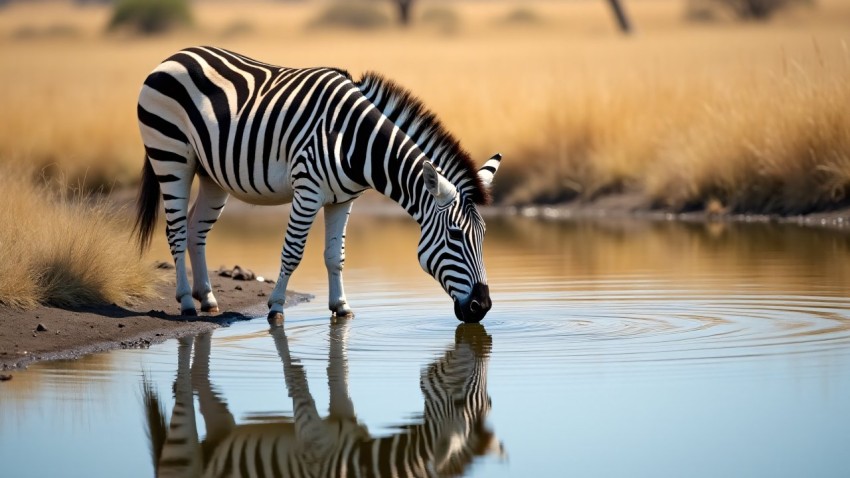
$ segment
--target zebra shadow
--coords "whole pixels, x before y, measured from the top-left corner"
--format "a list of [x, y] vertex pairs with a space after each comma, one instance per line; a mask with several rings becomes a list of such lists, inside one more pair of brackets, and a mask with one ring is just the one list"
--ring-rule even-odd
[[[331, 322], [328, 369], [330, 396], [329, 415], [322, 419], [310, 392], [304, 367], [291, 355], [285, 330], [279, 326], [270, 331], [282, 363], [286, 386], [293, 403], [293, 416], [272, 418], [262, 423], [237, 424], [223, 399], [215, 390], [210, 380], [209, 364], [211, 337], [209, 333], [179, 340], [178, 368], [174, 384], [174, 406], [168, 425], [158, 395], [148, 381], [144, 382], [143, 394], [153, 462], [157, 476], [193, 477], [200, 476], [301, 476], [308, 477], [383, 476], [461, 476], [477, 457], [492, 453], [505, 458], [504, 448], [485, 423], [492, 404], [486, 388], [487, 372], [492, 339], [481, 324], [462, 324], [457, 327], [454, 342], [443, 355], [421, 371], [420, 387], [424, 397], [424, 413], [415, 423], [400, 427], [395, 435], [374, 438], [357, 419], [349, 392], [347, 353], [348, 319]], [[200, 441], [196, 425], [195, 395], [207, 435]]]

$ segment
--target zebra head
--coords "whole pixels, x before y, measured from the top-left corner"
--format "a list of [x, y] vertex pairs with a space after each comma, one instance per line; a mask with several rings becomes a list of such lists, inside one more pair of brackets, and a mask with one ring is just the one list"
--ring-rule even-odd
[[[485, 231], [485, 224], [473, 200], [464, 194], [431, 163], [426, 161], [423, 167], [423, 174], [426, 188], [433, 197], [435, 206], [428, 219], [423, 224], [418, 249], [419, 261], [422, 268], [437, 280], [453, 300], [455, 315], [460, 321], [478, 323], [492, 307], [482, 253], [482, 247]], [[500, 163], [501, 155], [496, 153], [477, 173], [478, 178], [485, 187], [489, 188]]]

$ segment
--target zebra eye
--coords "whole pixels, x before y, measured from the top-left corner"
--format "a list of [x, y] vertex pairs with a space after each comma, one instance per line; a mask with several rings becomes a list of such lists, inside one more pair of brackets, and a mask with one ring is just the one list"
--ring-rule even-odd
[[448, 232], [449, 238], [455, 241], [459, 241], [462, 240], [463, 236], [463, 232], [460, 228], [454, 227], [449, 227]]

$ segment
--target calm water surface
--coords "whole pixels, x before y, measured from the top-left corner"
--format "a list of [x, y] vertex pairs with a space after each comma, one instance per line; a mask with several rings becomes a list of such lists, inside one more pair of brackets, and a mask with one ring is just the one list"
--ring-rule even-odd
[[[167, 443], [160, 454], [173, 465], [201, 462], [202, 451], [237, 470], [259, 460], [270, 474], [287, 460], [338, 456], [337, 448], [357, 449], [363, 463], [386, 471], [382, 456], [399, 456], [410, 442], [422, 445], [408, 458], [428, 470], [467, 476], [726, 477], [850, 477], [850, 243], [843, 233], [770, 225], [700, 225], [630, 222], [543, 222], [521, 219], [489, 220], [485, 254], [494, 305], [481, 327], [457, 325], [451, 302], [415, 261], [417, 229], [408, 219], [358, 217], [355, 211], [349, 233], [346, 287], [357, 318], [332, 324], [326, 310], [320, 231], [315, 231], [305, 259], [290, 286], [316, 294], [316, 301], [287, 310], [285, 329], [270, 331], [264, 318], [237, 323], [212, 335], [161, 344], [146, 350], [126, 350], [31, 366], [0, 387], [0, 473], [3, 477], [52, 476], [153, 476], [155, 443]], [[228, 218], [209, 240], [210, 265], [238, 263], [274, 277], [284, 218], [264, 213]], [[265, 447], [277, 445], [274, 457]]]

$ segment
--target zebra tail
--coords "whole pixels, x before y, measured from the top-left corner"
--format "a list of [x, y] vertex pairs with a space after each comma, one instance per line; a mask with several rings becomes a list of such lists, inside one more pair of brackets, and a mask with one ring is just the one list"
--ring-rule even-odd
[[136, 217], [133, 234], [137, 235], [139, 251], [140, 254], [144, 253], [149, 247], [155, 229], [160, 207], [160, 185], [158, 181], [149, 159], [145, 156], [142, 178], [136, 205]]

